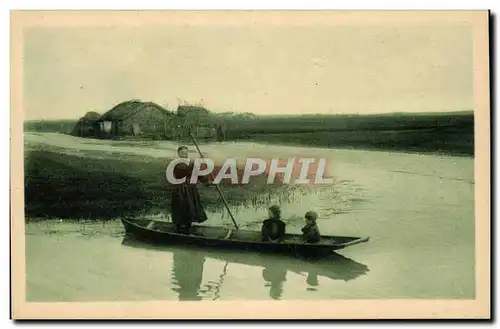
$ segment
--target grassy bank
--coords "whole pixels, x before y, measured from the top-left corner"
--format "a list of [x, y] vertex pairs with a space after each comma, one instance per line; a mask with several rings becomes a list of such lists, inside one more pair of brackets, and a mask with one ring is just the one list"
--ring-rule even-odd
[[24, 131], [35, 132], [51, 132], [64, 133], [68, 133], [72, 132], [78, 120], [71, 120], [30, 120], [24, 122]]
[[229, 127], [227, 137], [231, 140], [246, 140], [291, 145], [337, 148], [372, 149], [382, 150], [420, 152], [425, 153], [443, 153], [453, 155], [474, 155], [474, 117], [473, 112], [457, 112], [453, 113], [408, 114], [399, 113], [374, 115], [321, 115], [270, 117], [260, 117], [250, 120], [235, 122]]
[[[34, 149], [26, 152], [25, 159], [25, 209], [27, 217], [101, 219], [110, 219], [125, 216], [135, 216], [162, 213], [169, 213], [172, 187], [168, 185], [165, 175], [168, 159], [164, 159], [93, 151], [86, 151], [77, 156], [49, 150]], [[269, 186], [263, 183], [260, 178], [257, 178], [244, 187], [229, 185], [227, 181], [222, 181], [221, 185], [229, 205], [242, 205], [246, 204], [265, 205], [269, 194], [275, 189], [280, 189], [280, 186]], [[213, 187], [200, 187], [200, 193], [207, 210], [220, 210], [223, 206], [217, 190]]]
[[365, 115], [324, 115], [320, 114], [310, 115], [289, 116], [285, 115], [281, 116], [259, 116], [255, 118], [227, 121], [231, 123], [228, 129], [230, 134], [237, 136], [243, 134], [267, 134], [290, 133], [320, 132], [327, 131], [381, 131], [433, 129], [443, 127], [455, 127], [461, 129], [473, 129], [474, 117], [472, 110], [462, 112], [440, 113], [423, 113], [419, 114], [407, 113], [396, 113]]
[[246, 139], [250, 141], [287, 145], [302, 146], [310, 146], [330, 148], [345, 148], [362, 149], [385, 150], [406, 152], [435, 153], [462, 156], [474, 156], [474, 132], [458, 131], [456, 129], [442, 128], [440, 129], [415, 130], [373, 131], [308, 132], [302, 133], [258, 134], [251, 135]]

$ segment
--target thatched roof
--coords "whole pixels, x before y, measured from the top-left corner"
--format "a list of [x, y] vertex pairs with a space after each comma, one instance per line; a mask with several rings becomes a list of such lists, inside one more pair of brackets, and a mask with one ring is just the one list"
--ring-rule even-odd
[[207, 109], [201, 106], [193, 105], [179, 105], [177, 109], [177, 115], [183, 116], [188, 115], [196, 115], [198, 116], [203, 115], [205, 116], [210, 115], [210, 111]]
[[117, 105], [107, 112], [100, 117], [100, 121], [111, 121], [124, 120], [142, 110], [146, 108], [151, 107], [155, 108], [169, 115], [174, 115], [169, 111], [155, 103], [151, 102], [143, 102], [135, 100], [130, 101], [126, 101], [121, 103]]
[[90, 111], [91, 112], [87, 112], [80, 120], [91, 121], [98, 121], [101, 116], [98, 112]]
[[187, 121], [190, 125], [203, 126], [212, 126], [214, 123], [215, 116], [207, 109], [201, 106], [197, 105], [179, 105], [177, 109], [176, 117]]
[[91, 111], [86, 113], [83, 117], [81, 117], [75, 125], [73, 129], [72, 134], [78, 136], [86, 135], [89, 133], [86, 131], [82, 131], [82, 127], [87, 129], [92, 128], [95, 124], [100, 118], [100, 114], [96, 112]]

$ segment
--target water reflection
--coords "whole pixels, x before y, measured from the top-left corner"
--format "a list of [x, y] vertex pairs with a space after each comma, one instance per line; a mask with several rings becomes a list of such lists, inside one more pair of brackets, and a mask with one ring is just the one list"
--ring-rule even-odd
[[223, 260], [232, 263], [253, 266], [263, 267], [262, 276], [266, 287], [269, 287], [269, 296], [273, 299], [279, 300], [282, 296], [286, 280], [287, 272], [290, 272], [304, 276], [308, 291], [315, 291], [319, 289], [319, 276], [333, 280], [351, 281], [369, 272], [369, 268], [365, 265], [357, 262], [338, 254], [334, 253], [325, 258], [317, 259], [306, 259], [283, 255], [261, 254], [252, 254], [244, 255], [223, 250], [208, 257]]
[[[366, 275], [369, 270], [367, 266], [335, 253], [326, 258], [318, 259], [302, 259], [285, 255], [259, 254], [242, 251], [232, 251], [220, 249], [155, 245], [139, 241], [126, 234], [121, 244], [132, 247], [170, 252], [173, 256], [173, 262], [171, 274], [171, 279], [175, 286], [172, 290], [176, 292], [180, 301], [193, 301], [208, 298], [215, 300], [220, 298], [220, 290], [227, 275], [231, 276], [230, 269], [228, 271], [228, 264], [238, 264], [263, 268], [262, 277], [264, 286], [269, 288], [269, 296], [277, 301], [282, 298], [288, 271], [305, 277], [306, 290], [314, 291], [319, 289], [319, 276], [333, 280], [351, 281], [362, 275]], [[209, 281], [202, 286], [203, 274], [206, 257], [226, 262], [217, 280]]]
[[286, 276], [287, 272], [286, 268], [279, 266], [270, 265], [263, 269], [262, 274], [263, 279], [267, 282], [266, 286], [270, 287], [269, 294], [271, 298], [277, 300], [281, 299], [283, 291], [283, 285], [286, 280]]
[[202, 299], [199, 293], [203, 275], [203, 270], [205, 261], [205, 257], [197, 253], [190, 253], [189, 251], [181, 250], [176, 250], [173, 254], [172, 281], [178, 287], [171, 289], [178, 293], [178, 297], [180, 301], [188, 300], [193, 301]]

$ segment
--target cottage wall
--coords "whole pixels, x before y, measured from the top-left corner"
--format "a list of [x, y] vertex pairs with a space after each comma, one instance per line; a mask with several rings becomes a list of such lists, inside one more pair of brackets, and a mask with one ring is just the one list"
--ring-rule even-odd
[[216, 129], [212, 127], [196, 127], [198, 128], [194, 128], [193, 134], [194, 133], [196, 137], [203, 138], [214, 138], [216, 135]]
[[[159, 134], [164, 135], [165, 129], [165, 113], [155, 107], [149, 106], [139, 111], [131, 116], [127, 118], [122, 121], [119, 127], [119, 134], [124, 135], [154, 135]], [[168, 121], [169, 117], [167, 117], [167, 125]]]
[[73, 130], [72, 134], [76, 136], [84, 137], [93, 136], [95, 133], [97, 126], [96, 128], [96, 123], [93, 121], [80, 120], [76, 125]]
[[100, 131], [108, 133], [111, 133], [112, 129], [112, 122], [110, 121], [102, 121], [98, 124], [100, 124], [100, 128], [99, 126]]

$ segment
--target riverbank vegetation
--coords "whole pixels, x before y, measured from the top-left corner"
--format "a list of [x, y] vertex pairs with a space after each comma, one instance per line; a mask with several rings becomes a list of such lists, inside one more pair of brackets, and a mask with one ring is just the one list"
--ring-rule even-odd
[[[124, 216], [140, 216], [162, 213], [166, 215], [170, 214], [170, 197], [173, 186], [168, 184], [165, 173], [169, 159], [110, 152], [80, 151], [78, 155], [68, 154], [55, 149], [37, 147], [26, 151], [25, 158], [25, 217], [88, 219], [114, 219]], [[249, 205], [266, 206], [271, 195], [284, 188], [281, 184], [269, 185], [264, 183], [266, 176], [253, 178], [246, 186], [231, 185], [229, 180], [223, 180], [220, 185], [230, 206]], [[204, 204], [208, 211], [222, 211], [223, 204], [215, 187], [202, 185], [199, 189]], [[242, 171], [237, 175], [241, 177]]]

